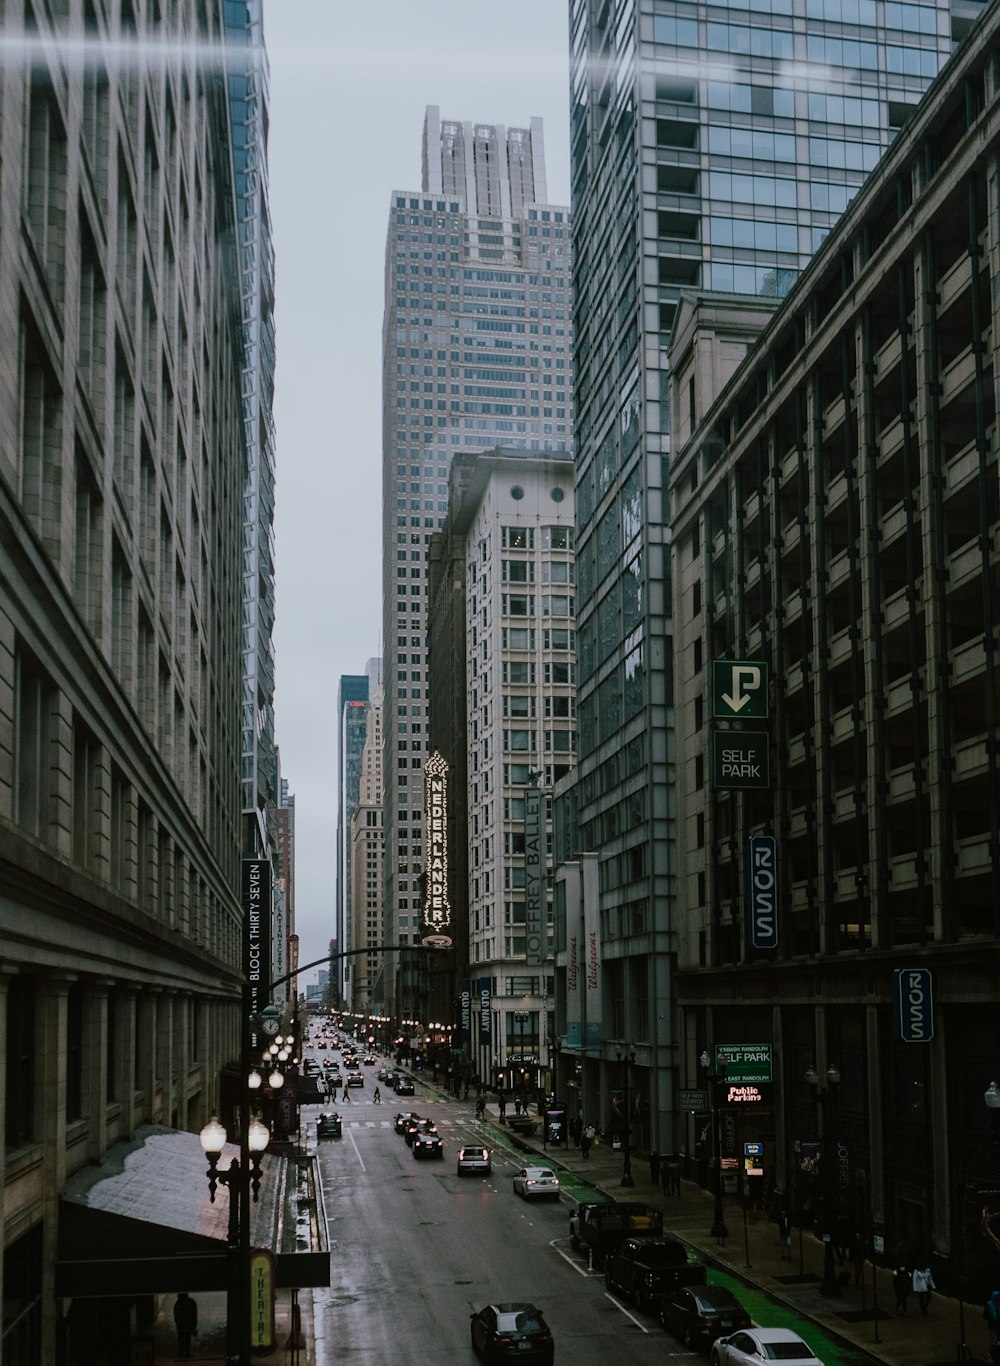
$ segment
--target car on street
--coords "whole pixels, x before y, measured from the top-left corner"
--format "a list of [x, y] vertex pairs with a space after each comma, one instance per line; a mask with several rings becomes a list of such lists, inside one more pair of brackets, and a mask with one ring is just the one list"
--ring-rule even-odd
[[376, 1076], [379, 1082], [387, 1082], [389, 1077], [389, 1070], [384, 1067], [378, 1069]]
[[317, 1139], [321, 1140], [333, 1138], [340, 1138], [342, 1134], [342, 1120], [339, 1114], [320, 1113], [317, 1120]]
[[658, 1235], [638, 1235], [626, 1237], [617, 1249], [607, 1252], [605, 1259], [605, 1279], [607, 1291], [620, 1293], [642, 1310], [658, 1306], [659, 1300], [681, 1286], [707, 1283], [707, 1272], [703, 1264], [689, 1260], [687, 1246], [671, 1234]]
[[529, 1166], [521, 1169], [513, 1178], [513, 1192], [526, 1199], [533, 1198], [546, 1198], [559, 1199], [560, 1187], [559, 1180], [550, 1168], [538, 1166]]
[[659, 1310], [660, 1323], [680, 1340], [685, 1347], [708, 1347], [719, 1337], [752, 1327], [751, 1317], [730, 1290], [718, 1285], [696, 1285], [677, 1288], [661, 1300]]
[[515, 1361], [552, 1366], [554, 1358], [554, 1341], [540, 1309], [528, 1302], [503, 1302], [489, 1305], [471, 1315], [471, 1348], [488, 1363]]
[[366, 1066], [374, 1066], [377, 1062], [377, 1058], [373, 1055], [370, 1054], [363, 1057], [363, 1064]]
[[414, 1120], [419, 1121], [422, 1117], [413, 1112], [399, 1112], [395, 1117], [394, 1122], [394, 1126], [396, 1134], [402, 1134], [410, 1120]]
[[487, 1147], [480, 1145], [465, 1145], [458, 1150], [456, 1172], [459, 1177], [466, 1174], [491, 1175], [491, 1156], [490, 1151]]
[[403, 1132], [404, 1139], [408, 1146], [412, 1144], [418, 1133], [437, 1134], [438, 1130], [433, 1121], [415, 1116], [405, 1126]]
[[712, 1345], [712, 1366], [761, 1366], [761, 1362], [778, 1362], [785, 1366], [819, 1366], [819, 1360], [804, 1341], [791, 1330], [779, 1328], [756, 1327], [737, 1332], [729, 1336], [721, 1337]]
[[353, 1071], [348, 1073], [347, 1078], [347, 1087], [364, 1087], [364, 1075], [359, 1071]]
[[436, 1130], [431, 1131], [427, 1130], [419, 1130], [415, 1133], [411, 1145], [412, 1153], [415, 1158], [435, 1157], [443, 1159], [444, 1153], [442, 1141]]
[[408, 1078], [403, 1077], [396, 1080], [395, 1087], [396, 1094], [401, 1096], [414, 1094], [414, 1083]]

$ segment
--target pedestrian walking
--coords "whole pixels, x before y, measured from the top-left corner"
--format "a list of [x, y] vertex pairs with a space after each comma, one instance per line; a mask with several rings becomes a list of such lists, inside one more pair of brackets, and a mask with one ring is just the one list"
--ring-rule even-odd
[[590, 1152], [596, 1133], [593, 1125], [588, 1123], [583, 1130], [580, 1143], [582, 1158], [589, 1158]]
[[197, 1334], [197, 1322], [198, 1316], [197, 1303], [185, 1292], [179, 1292], [174, 1305], [173, 1314], [178, 1340], [179, 1357], [188, 1358], [191, 1354], [192, 1337]]
[[674, 1152], [667, 1160], [667, 1171], [669, 1182], [669, 1194], [677, 1198], [681, 1198], [681, 1182], [680, 1178], [681, 1166], [679, 1155]]
[[351, 1099], [348, 1088], [345, 1084], [343, 1091], [343, 1095], [342, 1098], [344, 1102], [350, 1103]]
[[476, 1103], [476, 1116], [479, 1121], [483, 1120], [485, 1116], [486, 1106], [485, 1099], [480, 1095]]
[[864, 1281], [865, 1256], [864, 1241], [860, 1233], [855, 1232], [851, 1237], [850, 1246], [850, 1259], [854, 1276], [854, 1285], [859, 1288]]
[[649, 1160], [650, 1176], [652, 1182], [655, 1186], [659, 1184], [661, 1158], [658, 1150], [654, 1148], [650, 1154]]
[[381, 1094], [380, 1087], [376, 1086], [373, 1097], [374, 1103], [381, 1103]]
[[505, 1123], [506, 1105], [506, 1101], [502, 1093], [501, 1093], [498, 1099], [499, 1120], [501, 1124]]
[[912, 1274], [912, 1287], [918, 1298], [921, 1314], [926, 1316], [928, 1312], [931, 1294], [935, 1286], [931, 1270], [927, 1265], [923, 1267], [915, 1267]]
[[1000, 1346], [1000, 1290], [994, 1290], [984, 1306], [983, 1317], [988, 1329], [992, 1346]]
[[893, 1273], [892, 1282], [895, 1298], [895, 1310], [905, 1313], [909, 1294], [911, 1287], [911, 1275], [905, 1266], [899, 1266]]
[[790, 1260], [791, 1256], [792, 1230], [791, 1221], [787, 1210], [782, 1209], [778, 1221], [780, 1255], [782, 1260]]

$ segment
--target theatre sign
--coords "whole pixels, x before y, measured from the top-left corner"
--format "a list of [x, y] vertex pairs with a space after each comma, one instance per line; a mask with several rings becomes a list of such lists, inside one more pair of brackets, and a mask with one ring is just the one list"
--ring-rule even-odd
[[426, 762], [424, 771], [425, 861], [426, 890], [424, 907], [422, 943], [431, 947], [448, 948], [452, 946], [451, 929], [451, 915], [447, 889], [448, 879], [447, 806], [448, 765], [439, 752], [435, 751]]

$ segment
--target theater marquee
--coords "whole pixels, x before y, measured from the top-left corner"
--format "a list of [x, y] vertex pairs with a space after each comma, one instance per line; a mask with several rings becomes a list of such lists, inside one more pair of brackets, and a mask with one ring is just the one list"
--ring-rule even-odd
[[424, 771], [425, 779], [424, 810], [425, 818], [425, 866], [426, 888], [423, 918], [424, 922], [423, 944], [433, 947], [450, 948], [453, 942], [450, 933], [451, 917], [448, 895], [447, 799], [448, 765], [439, 752], [435, 751], [426, 762]]

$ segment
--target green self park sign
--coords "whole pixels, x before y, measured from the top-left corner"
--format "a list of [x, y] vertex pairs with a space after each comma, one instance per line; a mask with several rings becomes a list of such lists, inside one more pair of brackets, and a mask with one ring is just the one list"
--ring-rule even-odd
[[772, 1048], [770, 1043], [753, 1044], [715, 1044], [715, 1070], [717, 1074], [723, 1075], [727, 1084], [738, 1083], [772, 1083]]

